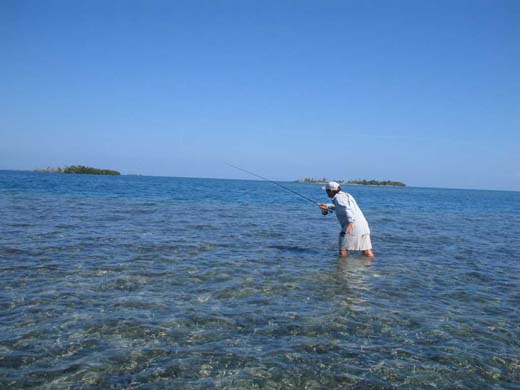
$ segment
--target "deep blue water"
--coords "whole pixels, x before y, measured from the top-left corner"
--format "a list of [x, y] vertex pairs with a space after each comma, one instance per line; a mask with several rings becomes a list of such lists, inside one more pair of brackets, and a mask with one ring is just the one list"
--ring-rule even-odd
[[[334, 216], [322, 216], [319, 209], [268, 182], [127, 176], [116, 177], [0, 171], [0, 388], [38, 387], [43, 389], [80, 388], [308, 389], [475, 388], [519, 389], [520, 372], [520, 192], [509, 192], [415, 188], [345, 187], [356, 197], [370, 224], [376, 258], [372, 263], [356, 254], [343, 261], [336, 256], [339, 225]], [[319, 185], [283, 183], [290, 188], [318, 201], [327, 201]]]

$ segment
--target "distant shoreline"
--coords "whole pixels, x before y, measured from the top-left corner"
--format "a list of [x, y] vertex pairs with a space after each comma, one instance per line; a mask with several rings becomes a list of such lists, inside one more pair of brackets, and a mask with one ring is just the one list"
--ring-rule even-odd
[[42, 173], [70, 174], [84, 174], [103, 175], [118, 176], [122, 174], [119, 171], [106, 169], [101, 169], [79, 165], [75, 166], [69, 166], [62, 168], [53, 168], [51, 167], [39, 169], [33, 169], [33, 172]]
[[[383, 181], [375, 180], [368, 180], [364, 179], [362, 180], [352, 180], [348, 181], [340, 180], [333, 180], [342, 185], [358, 185], [367, 186], [390, 187], [406, 187], [405, 183], [398, 181], [393, 181], [387, 180]], [[305, 179], [299, 179], [295, 182], [301, 183], [314, 184], [318, 184], [322, 185], [326, 184], [330, 181], [326, 179], [303, 178]]]
[[350, 183], [346, 182], [348, 183], [342, 183], [351, 186], [361, 186], [378, 187], [406, 187], [406, 185], [399, 185], [381, 184], [366, 184]]
[[372, 180], [351, 180], [346, 183], [349, 185], [358, 185], [373, 186], [377, 186], [398, 187], [406, 187], [406, 184], [402, 182], [398, 181], [392, 181], [388, 180], [384, 181]]
[[[520, 189], [498, 188], [468, 187], [454, 187], [446, 186], [448, 187], [421, 185], [407, 185], [406, 188], [415, 189], [440, 190], [461, 191], [484, 191], [497, 192], [520, 193]], [[241, 181], [263, 181], [256, 179], [232, 178], [228, 177], [201, 177], [172, 175], [156, 174], [137, 174], [137, 176], [145, 178], [175, 178], [182, 179], [205, 180], [218, 180]], [[18, 172], [23, 173], [35, 173], [34, 169], [26, 168], [11, 168], [1, 167], [0, 172], [10, 173], [14, 173]], [[285, 183], [294, 183], [299, 181], [289, 179], [285, 180], [275, 180], [276, 182]], [[130, 174], [121, 174], [121, 176], [135, 176]]]
[[[382, 185], [384, 184], [379, 185], [375, 184], [360, 184], [344, 182], [341, 183], [337, 182], [341, 185], [354, 186], [374, 187], [407, 187], [409, 186], [389, 185]], [[296, 181], [299, 183], [306, 184], [325, 185], [327, 184], [327, 182], [321, 183], [320, 182], [308, 183], [300, 182]], [[435, 187], [422, 187], [425, 188], [437, 188]], [[439, 186], [439, 189], [448, 189], [446, 188], [440, 188]]]

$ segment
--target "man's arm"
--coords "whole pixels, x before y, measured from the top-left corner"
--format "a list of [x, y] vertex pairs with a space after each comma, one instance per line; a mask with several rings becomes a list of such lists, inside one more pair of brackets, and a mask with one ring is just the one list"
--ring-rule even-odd
[[352, 209], [351, 200], [349, 195], [347, 195], [342, 199], [340, 200], [340, 204], [345, 207], [346, 214], [348, 223], [345, 229], [345, 234], [350, 234], [353, 232], [355, 219], [354, 218], [354, 214]]
[[322, 203], [318, 206], [321, 208], [323, 216], [324, 215], [326, 215], [330, 212], [328, 211], [333, 212], [335, 208], [336, 207], [332, 204], [326, 204]]

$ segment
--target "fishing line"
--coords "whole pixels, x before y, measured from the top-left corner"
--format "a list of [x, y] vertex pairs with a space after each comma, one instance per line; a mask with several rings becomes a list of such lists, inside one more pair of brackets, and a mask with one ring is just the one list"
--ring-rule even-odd
[[262, 176], [242, 168], [236, 166], [229, 163], [224, 163], [227, 165], [231, 167], [256, 177], [280, 187], [283, 189], [296, 195], [303, 199], [304, 199], [316, 206], [320, 208], [319, 203], [305, 196], [278, 183], [274, 181]]

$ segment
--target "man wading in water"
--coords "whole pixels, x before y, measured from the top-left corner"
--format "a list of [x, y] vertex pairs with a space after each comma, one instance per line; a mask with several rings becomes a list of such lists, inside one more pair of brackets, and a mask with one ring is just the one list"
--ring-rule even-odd
[[353, 250], [362, 251], [363, 255], [372, 258], [373, 254], [368, 223], [352, 195], [342, 191], [339, 183], [332, 181], [327, 184], [325, 189], [329, 198], [332, 198], [333, 204], [319, 204], [323, 215], [327, 215], [330, 210], [334, 210], [341, 227], [341, 231], [339, 237], [339, 255], [347, 258], [349, 250]]

